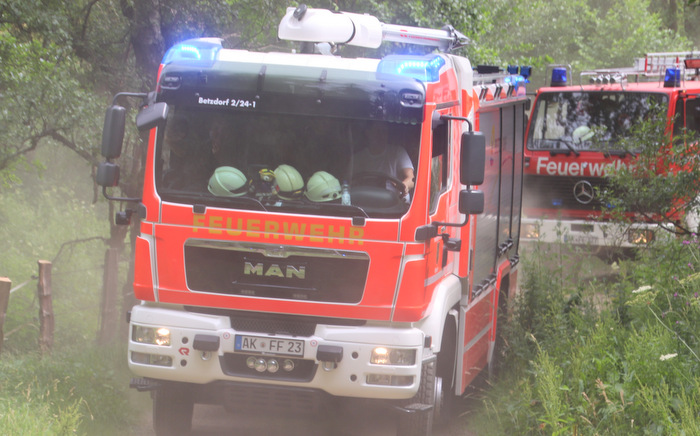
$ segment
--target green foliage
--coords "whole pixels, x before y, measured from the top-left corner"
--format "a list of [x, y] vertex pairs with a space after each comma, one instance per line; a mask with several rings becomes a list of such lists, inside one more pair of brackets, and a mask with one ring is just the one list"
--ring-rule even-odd
[[505, 329], [506, 361], [500, 373], [504, 375], [484, 397], [482, 411], [475, 412], [471, 427], [477, 434], [559, 434], [602, 435], [635, 434], [655, 435], [696, 434], [700, 425], [697, 403], [700, 392], [700, 379], [696, 375], [700, 366], [700, 342], [696, 330], [700, 315], [700, 241], [693, 239], [662, 242], [639, 253], [639, 259], [621, 261], [617, 282], [592, 282], [585, 286], [569, 281], [558, 282], [552, 279], [564, 269], [545, 275], [539, 267], [552, 261], [551, 252], [527, 251], [522, 290]]
[[691, 48], [689, 42], [670, 29], [664, 27], [661, 17], [655, 13], [650, 13], [651, 0], [618, 0], [609, 3], [610, 8], [603, 13], [591, 10], [592, 18], [589, 26], [584, 32], [577, 36], [579, 49], [580, 62], [581, 68], [622, 67], [632, 66], [634, 58], [639, 57], [648, 52], [681, 51]]
[[535, 74], [543, 72], [547, 64], [570, 64], [576, 71], [597, 68], [630, 67], [634, 58], [653, 51], [678, 51], [686, 49], [691, 45], [683, 36], [665, 27], [663, 21], [648, 0], [620, 0], [602, 2], [594, 0], [516, 1], [498, 0], [489, 4], [493, 15], [490, 28], [479, 38], [479, 43], [488, 46], [501, 62], [517, 62], [521, 64], [530, 64], [536, 67]]
[[125, 351], [121, 349], [115, 350], [99, 349], [87, 343], [81, 343], [56, 353], [49, 358], [42, 358], [36, 354], [13, 355], [4, 353], [0, 363], [0, 426], [5, 434], [42, 434], [57, 435], [80, 434], [103, 434], [110, 429], [124, 431], [136, 415], [128, 404], [126, 394], [127, 384], [125, 369], [113, 363]]
[[0, 258], [0, 275], [9, 277], [15, 286], [27, 283], [11, 295], [4, 331], [6, 336], [3, 350], [28, 351], [36, 349], [38, 322], [37, 281], [32, 278], [38, 274], [37, 260], [52, 260], [52, 289], [56, 328], [56, 346], [94, 339], [98, 322], [102, 283], [102, 270], [105, 246], [102, 236], [108, 231], [108, 224], [104, 219], [105, 213], [104, 202], [96, 205], [90, 202], [92, 195], [88, 166], [69, 151], [60, 149], [42, 149], [34, 154], [34, 158], [48, 163], [41, 172], [19, 171], [22, 184], [14, 184], [12, 190], [0, 193], [0, 236], [4, 243], [3, 254]]
[[635, 156], [631, 165], [611, 168], [607, 178], [608, 186], [599, 192], [602, 204], [607, 206], [602, 210], [616, 221], [626, 223], [637, 221], [645, 221], [663, 224], [666, 229], [675, 233], [690, 233], [696, 229], [687, 227], [681, 219], [686, 216], [692, 216], [700, 206], [700, 162], [697, 158], [697, 135], [693, 132], [684, 130], [676, 133], [671, 139], [665, 108], [659, 107], [645, 120], [637, 120], [630, 129], [628, 136], [619, 138], [615, 145], [618, 150], [625, 150]]
[[75, 77], [75, 70], [65, 62], [65, 57], [71, 54], [64, 49], [52, 44], [47, 45], [39, 40], [23, 42], [0, 29], [0, 58], [3, 62], [3, 67], [0, 71], [0, 157], [0, 170], [11, 169], [18, 159], [30, 151], [35, 149], [42, 140], [51, 140], [53, 135], [66, 135], [69, 130], [74, 128], [84, 116], [89, 100], [86, 95], [80, 91], [79, 83]]
[[0, 422], [6, 434], [21, 435], [43, 435], [58, 436], [75, 434], [82, 417], [79, 410], [79, 404], [75, 403], [64, 408], [53, 409], [49, 403], [29, 402], [22, 398], [3, 399], [0, 402]]

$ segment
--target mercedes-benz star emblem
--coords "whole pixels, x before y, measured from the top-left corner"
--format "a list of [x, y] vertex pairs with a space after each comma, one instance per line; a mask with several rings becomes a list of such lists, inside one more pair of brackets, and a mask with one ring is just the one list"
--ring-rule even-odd
[[574, 198], [581, 204], [589, 204], [594, 198], [594, 189], [591, 183], [585, 180], [582, 180], [577, 182], [574, 186], [573, 190]]

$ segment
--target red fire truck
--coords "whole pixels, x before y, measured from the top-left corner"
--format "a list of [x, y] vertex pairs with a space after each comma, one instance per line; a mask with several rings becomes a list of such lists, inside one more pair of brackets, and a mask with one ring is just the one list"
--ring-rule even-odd
[[[118, 95], [106, 114], [102, 151], [107, 161], [99, 166], [97, 179], [108, 199], [137, 203], [139, 234], [136, 240], [134, 293], [141, 302], [129, 312], [128, 360], [136, 389], [152, 391], [154, 425], [158, 435], [189, 432], [194, 403], [219, 403], [236, 412], [282, 403], [298, 410], [313, 410], [326, 396], [380, 399], [397, 412], [398, 434], [430, 434], [433, 421], [449, 417], [448, 406], [493, 359], [499, 300], [516, 292], [525, 116], [525, 77], [492, 67], [472, 67], [468, 59], [448, 53], [467, 39], [452, 28], [430, 30], [382, 23], [373, 16], [290, 7], [279, 25], [279, 38], [301, 42], [300, 53], [264, 53], [225, 49], [217, 39], [190, 39], [171, 48], [161, 63], [155, 93]], [[117, 100], [137, 96], [145, 103], [137, 117], [138, 128], [150, 132], [142, 198], [120, 198], [108, 194], [119, 182], [119, 164], [126, 112]], [[340, 57], [334, 51], [343, 44], [374, 48], [386, 41], [425, 45], [433, 53], [421, 55], [392, 54], [380, 59]], [[386, 160], [396, 163], [391, 171], [373, 164]]]
[[664, 109], [676, 132], [683, 128], [697, 131], [700, 126], [700, 84], [697, 73], [700, 61], [698, 52], [671, 52], [666, 53], [652, 53], [635, 60], [634, 67], [623, 69], [604, 69], [581, 73], [579, 84], [570, 83], [571, 68], [563, 65], [551, 66], [551, 83], [537, 91], [529, 120], [525, 156], [523, 210], [523, 241], [541, 240], [547, 242], [563, 241], [567, 243], [587, 245], [593, 248], [633, 247], [648, 243], [658, 235], [658, 225], [638, 220], [630, 225], [614, 224], [601, 218], [604, 209], [595, 192], [606, 187], [606, 176], [612, 170], [631, 164], [635, 153], [615, 146], [620, 138], [628, 137], [631, 126], [645, 118], [655, 106]]

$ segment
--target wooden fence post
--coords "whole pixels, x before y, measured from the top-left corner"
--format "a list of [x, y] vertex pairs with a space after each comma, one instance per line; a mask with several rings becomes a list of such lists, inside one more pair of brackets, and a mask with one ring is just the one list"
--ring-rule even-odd
[[39, 307], [40, 305], [39, 314], [40, 328], [39, 347], [42, 354], [52, 352], [54, 333], [54, 315], [52, 305], [51, 274], [52, 265], [50, 261], [40, 260], [38, 262], [39, 270], [38, 289]]
[[4, 339], [4, 335], [3, 328], [7, 310], [9, 303], [9, 299], [11, 287], [11, 280], [6, 277], [0, 277], [0, 353], [2, 350]]

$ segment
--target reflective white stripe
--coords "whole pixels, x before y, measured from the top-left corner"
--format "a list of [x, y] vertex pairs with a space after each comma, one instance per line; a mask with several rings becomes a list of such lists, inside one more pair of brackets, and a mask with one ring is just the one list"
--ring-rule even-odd
[[464, 349], [465, 352], [475, 345], [480, 339], [490, 331], [491, 325], [489, 324], [470, 341], [467, 344]]
[[430, 277], [424, 281], [424, 287], [426, 287], [442, 279], [445, 275], [445, 270], [450, 271], [454, 268], [454, 262], [450, 262], [443, 268], [434, 275]]

